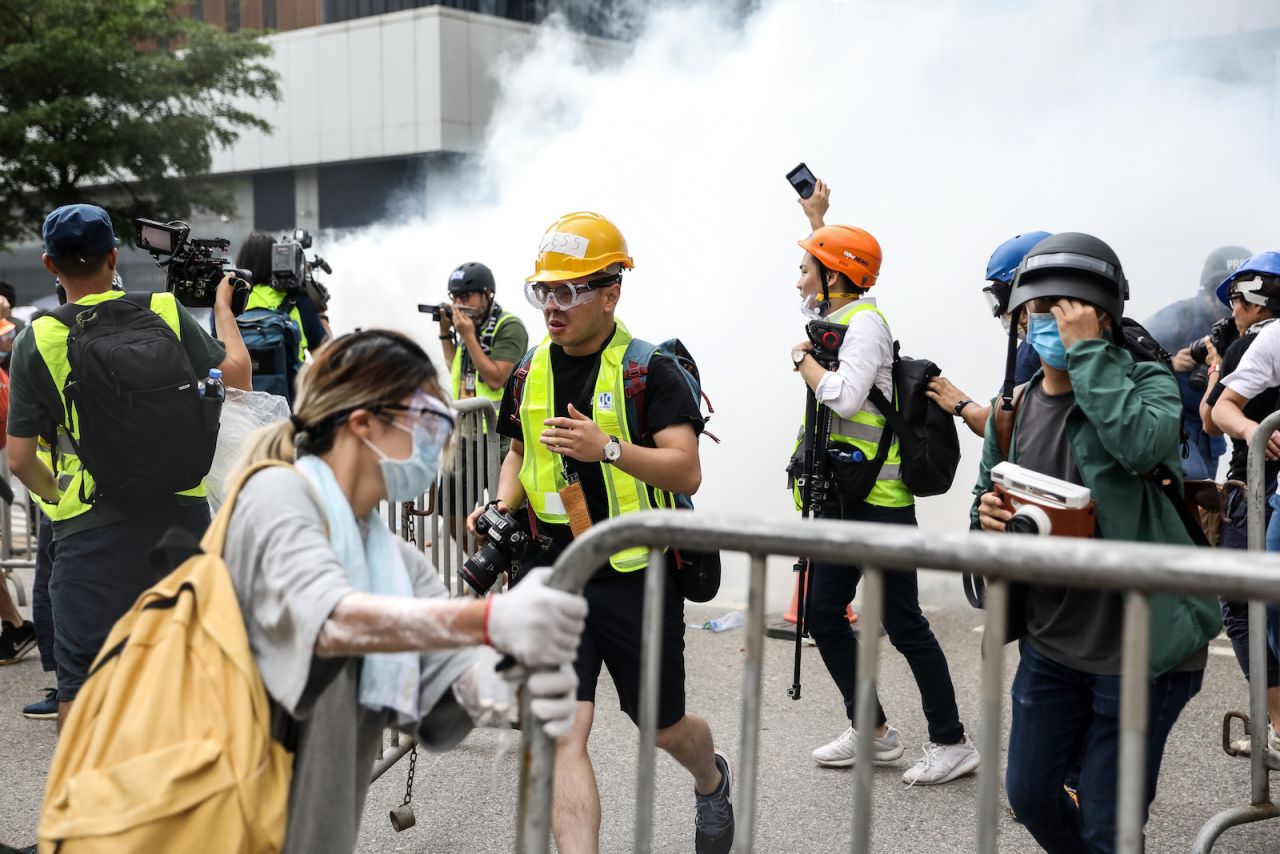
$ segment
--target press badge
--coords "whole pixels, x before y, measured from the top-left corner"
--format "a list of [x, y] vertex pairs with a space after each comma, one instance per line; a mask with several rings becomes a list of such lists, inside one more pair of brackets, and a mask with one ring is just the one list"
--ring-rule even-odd
[[557, 492], [568, 517], [570, 528], [575, 538], [581, 536], [592, 526], [592, 522], [585, 497], [584, 491], [577, 474], [569, 474], [566, 485]]

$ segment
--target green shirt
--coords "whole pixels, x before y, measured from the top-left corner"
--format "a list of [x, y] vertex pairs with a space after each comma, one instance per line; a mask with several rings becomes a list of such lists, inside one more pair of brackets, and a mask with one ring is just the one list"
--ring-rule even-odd
[[[1102, 339], [1085, 339], [1067, 349], [1068, 369], [1074, 393], [1074, 404], [1067, 415], [1066, 433], [1081, 483], [1089, 488], [1096, 505], [1098, 538], [1191, 546], [1191, 541], [1176, 510], [1155, 481], [1144, 476], [1162, 465], [1177, 481], [1182, 478], [1179, 458], [1182, 403], [1178, 384], [1166, 366], [1152, 362], [1136, 362], [1129, 352]], [[1158, 594], [1151, 597], [1150, 671], [1153, 678], [1187, 663], [1193, 656], [1202, 668], [1207, 642], [1221, 630], [1221, 613], [1215, 599]], [[992, 489], [990, 470], [1003, 459], [994, 427], [995, 406], [988, 423], [971, 516], [972, 527], [978, 528], [978, 498]], [[1029, 408], [1024, 404], [1014, 425], [1010, 462], [1018, 463], [1018, 429]], [[1032, 390], [1040, 384], [1044, 374], [1039, 370], [1030, 381]]]
[[[29, 325], [18, 334], [12, 350], [8, 434], [20, 438], [40, 437], [53, 446], [57, 441], [56, 428], [65, 418], [59, 393], [47, 367], [37, 351], [34, 329]], [[197, 378], [206, 377], [210, 369], [218, 367], [227, 356], [224, 345], [209, 335], [179, 303], [177, 307], [181, 343], [189, 358]], [[54, 523], [54, 539], [121, 521], [137, 510], [136, 506], [125, 507], [104, 499], [96, 503], [90, 511], [71, 519]], [[173, 501], [181, 506], [207, 503], [204, 497], [174, 496]]]

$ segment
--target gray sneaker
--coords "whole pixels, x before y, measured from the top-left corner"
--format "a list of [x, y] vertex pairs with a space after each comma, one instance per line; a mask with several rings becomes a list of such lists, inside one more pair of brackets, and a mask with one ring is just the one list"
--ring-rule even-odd
[[[851, 726], [834, 740], [812, 752], [812, 756], [816, 763], [825, 767], [848, 767], [854, 765], [856, 760], [855, 754], [857, 734], [855, 729]], [[873, 761], [877, 764], [888, 764], [900, 759], [904, 753], [904, 747], [896, 729], [889, 727], [884, 737], [873, 737]]]
[[732, 848], [735, 828], [732, 804], [732, 772], [728, 758], [721, 750], [715, 750], [715, 762], [722, 775], [722, 782], [716, 791], [708, 795], [702, 795], [695, 790], [696, 802], [695, 831], [695, 854], [729, 854]]

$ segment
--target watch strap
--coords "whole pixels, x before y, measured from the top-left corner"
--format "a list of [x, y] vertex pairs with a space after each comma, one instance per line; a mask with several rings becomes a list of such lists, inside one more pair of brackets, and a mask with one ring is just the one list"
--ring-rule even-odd
[[965, 398], [957, 403], [954, 408], [954, 414], [957, 416], [961, 416], [964, 408], [974, 401]]

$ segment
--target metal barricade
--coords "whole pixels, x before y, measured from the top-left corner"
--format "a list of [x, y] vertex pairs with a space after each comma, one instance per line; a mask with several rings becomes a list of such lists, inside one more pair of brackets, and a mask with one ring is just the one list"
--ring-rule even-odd
[[433, 494], [433, 499], [423, 510], [430, 513], [433, 561], [447, 588], [456, 596], [469, 591], [458, 574], [458, 569], [474, 553], [476, 544], [466, 530], [466, 518], [476, 505], [495, 497], [500, 466], [500, 442], [496, 431], [497, 413], [495, 402], [484, 398], [472, 398], [451, 403], [458, 419], [451, 447], [449, 464], [443, 467]]
[[[19, 483], [14, 491], [15, 496], [13, 505], [0, 502], [0, 584], [10, 583], [15, 589], [18, 606], [28, 606], [27, 592], [21, 578], [13, 571], [22, 568], [27, 569], [34, 568], [35, 540], [31, 530], [33, 525], [32, 512], [25, 488]], [[0, 477], [7, 483], [13, 483], [6, 451], [0, 451]], [[14, 507], [22, 508], [21, 538], [17, 534], [19, 527], [15, 525]], [[15, 555], [27, 555], [21, 559]]]
[[[1225, 831], [1232, 827], [1261, 820], [1280, 817], [1280, 806], [1272, 800], [1270, 789], [1270, 771], [1280, 768], [1280, 762], [1269, 754], [1267, 736], [1266, 673], [1267, 651], [1265, 602], [1252, 596], [1248, 603], [1250, 672], [1249, 677], [1250, 760], [1250, 804], [1224, 810], [1209, 820], [1198, 833], [1193, 848], [1194, 854], [1208, 854]], [[1247, 480], [1248, 511], [1247, 526], [1248, 551], [1252, 552], [1265, 551], [1266, 507], [1265, 450], [1269, 438], [1280, 426], [1280, 411], [1264, 419], [1255, 432], [1249, 445]], [[1274, 595], [1270, 601], [1278, 601]]]
[[[875, 626], [882, 616], [885, 566], [919, 566], [988, 576], [983, 649], [981, 745], [999, 745], [1003, 698], [1005, 615], [1009, 582], [1085, 587], [1125, 594], [1121, 689], [1117, 849], [1122, 854], [1137, 854], [1142, 848], [1148, 685], [1150, 594], [1173, 593], [1280, 601], [1280, 557], [1175, 546], [1060, 538], [1012, 537], [986, 533], [937, 533], [904, 526], [819, 520], [781, 522], [673, 511], [647, 511], [600, 523], [570, 545], [557, 562], [550, 584], [561, 590], [578, 591], [613, 552], [630, 547], [650, 547], [650, 569], [646, 574], [636, 818], [633, 851], [650, 851], [663, 591], [667, 578], [662, 547], [743, 551], [751, 558], [738, 786], [736, 852], [753, 851], [760, 735], [759, 709], [763, 659], [765, 556], [802, 554], [821, 561], [846, 562], [857, 554], [863, 576], [861, 620]], [[537, 726], [527, 704], [521, 712], [525, 726], [516, 850], [522, 854], [548, 853], [555, 745]], [[863, 643], [859, 649], [855, 724], [858, 755], [871, 755], [874, 726], [874, 699], [880, 653], [879, 643]], [[1000, 751], [992, 748], [979, 771], [979, 800], [976, 851], [995, 852], [1000, 811]], [[871, 850], [873, 763], [856, 763], [853, 776], [851, 852]]]

